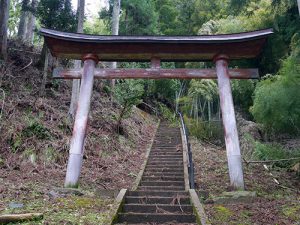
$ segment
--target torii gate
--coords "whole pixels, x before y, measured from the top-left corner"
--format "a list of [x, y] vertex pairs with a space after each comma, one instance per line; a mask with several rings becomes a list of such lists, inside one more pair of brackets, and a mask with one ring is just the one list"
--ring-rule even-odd
[[[188, 79], [218, 79], [218, 84], [227, 155], [231, 186], [237, 189], [244, 189], [244, 184], [242, 163], [230, 82], [230, 79], [253, 79], [259, 77], [258, 69], [228, 69], [228, 60], [255, 58], [260, 54], [268, 36], [272, 34], [272, 29], [258, 30], [258, 31], [224, 35], [194, 36], [99, 36], [62, 32], [41, 28], [40, 33], [44, 36], [45, 41], [53, 56], [74, 59], [82, 59], [84, 63], [83, 70], [54, 70], [54, 78], [69, 79], [81, 79], [81, 85], [70, 148], [70, 152], [65, 183], [65, 187], [77, 187], [82, 164], [85, 137], [94, 78], [99, 79], [121, 79], [134, 78], [163, 79], [167, 78]], [[216, 69], [160, 69], [160, 61], [213, 61], [216, 65]], [[151, 68], [147, 69], [94, 69], [99, 60], [106, 61], [151, 61]]]

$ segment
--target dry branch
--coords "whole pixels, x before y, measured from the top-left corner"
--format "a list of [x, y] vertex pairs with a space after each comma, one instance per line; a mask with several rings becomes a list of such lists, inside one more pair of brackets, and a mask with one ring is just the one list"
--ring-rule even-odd
[[31, 65], [33, 61], [32, 58], [30, 58], [30, 62], [25, 66], [19, 70], [19, 72], [25, 69]]
[[12, 214], [0, 215], [0, 224], [2, 224], [14, 222], [18, 222], [30, 220], [36, 220], [44, 218], [42, 213], [27, 213], [25, 214]]
[[272, 163], [276, 162], [289, 161], [296, 160], [300, 159], [300, 157], [295, 157], [293, 158], [281, 159], [273, 160], [257, 161], [246, 161], [244, 158], [244, 162], [247, 164], [254, 163]]

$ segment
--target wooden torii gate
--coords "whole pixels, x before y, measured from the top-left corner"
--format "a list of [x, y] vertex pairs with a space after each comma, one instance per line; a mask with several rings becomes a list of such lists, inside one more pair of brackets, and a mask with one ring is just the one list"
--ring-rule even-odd
[[[260, 54], [268, 36], [273, 33], [271, 29], [259, 30], [258, 31], [224, 35], [196, 36], [99, 36], [62, 32], [41, 28], [40, 33], [44, 36], [45, 41], [53, 56], [72, 59], [82, 59], [84, 63], [82, 70], [63, 70], [55, 69], [53, 78], [70, 79], [81, 79], [81, 85], [70, 148], [70, 152], [65, 183], [65, 187], [77, 187], [81, 169], [86, 131], [94, 78], [99, 79], [125, 79], [130, 78], [135, 79], [139, 78], [158, 79], [172, 78], [183, 79], [218, 79], [219, 93], [229, 170], [230, 182], [233, 187], [239, 189], [244, 189], [243, 170], [232, 95], [230, 83], [230, 79], [251, 79], [260, 77], [257, 69], [228, 69], [228, 61], [231, 60], [255, 58]], [[160, 69], [160, 61], [184, 61], [213, 61], [217, 69]], [[105, 61], [151, 61], [151, 68], [147, 69], [95, 69], [98, 60]]]

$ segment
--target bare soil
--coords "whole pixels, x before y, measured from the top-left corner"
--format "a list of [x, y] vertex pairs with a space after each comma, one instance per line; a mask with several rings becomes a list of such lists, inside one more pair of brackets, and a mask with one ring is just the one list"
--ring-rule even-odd
[[[206, 191], [204, 198], [205, 202], [205, 210], [211, 222], [216, 225], [247, 224], [263, 225], [270, 224], [274, 225], [278, 224], [283, 225], [299, 225], [300, 217], [300, 178], [294, 173], [271, 167], [269, 172], [263, 168], [263, 164], [254, 164], [244, 165], [244, 178], [247, 191], [255, 191], [257, 196], [254, 202], [241, 204], [241, 203], [221, 205], [215, 204], [210, 200], [210, 196], [220, 196], [225, 191], [230, 191], [228, 171], [226, 160], [226, 151], [224, 147], [219, 147], [209, 143], [201, 142], [193, 138], [191, 141], [193, 156], [195, 162], [196, 178], [197, 188], [202, 191]], [[280, 184], [274, 182], [274, 177], [278, 180]], [[270, 176], [270, 171], [274, 175]]]

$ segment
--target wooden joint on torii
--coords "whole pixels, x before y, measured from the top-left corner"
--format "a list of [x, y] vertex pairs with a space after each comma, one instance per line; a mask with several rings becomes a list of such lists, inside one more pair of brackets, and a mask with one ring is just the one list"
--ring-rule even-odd
[[[229, 170], [230, 183], [233, 188], [244, 189], [244, 183], [240, 149], [230, 83], [230, 79], [254, 79], [259, 77], [257, 69], [228, 69], [228, 61], [231, 60], [255, 58], [260, 54], [268, 36], [274, 32], [270, 29], [260, 30], [251, 32], [223, 35], [193, 36], [100, 36], [69, 33], [45, 29], [41, 29], [40, 33], [44, 36], [47, 45], [53, 56], [74, 59], [82, 59], [84, 63], [83, 69], [77, 70], [54, 69], [53, 78], [64, 79], [81, 79], [81, 85], [70, 150], [65, 186], [77, 187], [82, 164], [85, 138], [93, 84], [94, 79], [136, 79], [140, 78], [147, 79], [217, 79], [219, 91], [221, 108]], [[95, 69], [98, 60], [105, 61], [134, 61], [138, 62], [151, 61], [151, 67], [147, 69]], [[161, 61], [169, 61], [173, 62], [182, 61], [214, 61], [216, 69], [164, 69], [160, 67]]]

